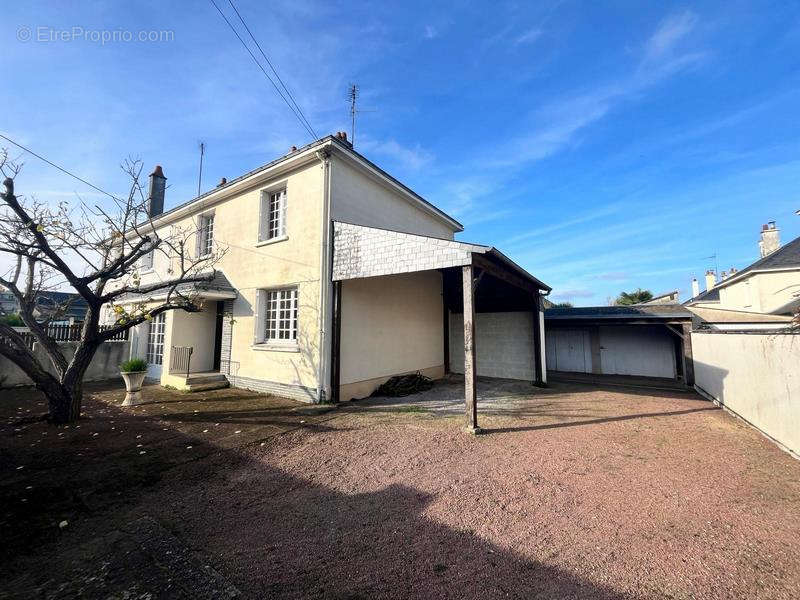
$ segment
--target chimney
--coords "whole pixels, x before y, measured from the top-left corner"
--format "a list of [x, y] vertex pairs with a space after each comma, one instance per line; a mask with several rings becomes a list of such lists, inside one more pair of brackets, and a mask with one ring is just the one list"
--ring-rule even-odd
[[721, 281], [723, 281], [727, 279], [728, 278], [728, 274], [726, 271], [722, 271], [721, 274]]
[[776, 226], [775, 221], [770, 221], [766, 224], [762, 225], [762, 227], [759, 244], [760, 257], [763, 258], [774, 252], [780, 248], [780, 243], [779, 230]]
[[708, 270], [705, 275], [706, 287], [706, 291], [710, 291], [715, 287], [716, 281], [716, 274], [714, 270]]
[[697, 297], [700, 293], [698, 280], [695, 278], [693, 278], [691, 284], [692, 294], [692, 298], [693, 298]]
[[733, 277], [738, 271], [735, 267], [731, 267], [729, 271], [729, 277]]
[[217, 187], [219, 187], [223, 186], [227, 184], [227, 179], [224, 177], [222, 177]]
[[166, 179], [160, 165], [156, 165], [153, 172], [149, 175], [149, 193], [147, 209], [148, 216], [152, 218], [157, 216], [163, 213], [164, 206]]

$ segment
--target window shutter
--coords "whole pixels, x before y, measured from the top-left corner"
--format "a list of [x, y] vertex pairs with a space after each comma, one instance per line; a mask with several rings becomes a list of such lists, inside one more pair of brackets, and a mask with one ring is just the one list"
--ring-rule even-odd
[[266, 290], [256, 290], [256, 294], [254, 306], [254, 339], [253, 343], [257, 344], [263, 341], [263, 330], [264, 308], [264, 301]]
[[260, 195], [258, 228], [259, 226], [258, 235], [258, 241], [263, 241], [267, 239], [268, 231], [269, 198], [269, 194], [263, 190]]

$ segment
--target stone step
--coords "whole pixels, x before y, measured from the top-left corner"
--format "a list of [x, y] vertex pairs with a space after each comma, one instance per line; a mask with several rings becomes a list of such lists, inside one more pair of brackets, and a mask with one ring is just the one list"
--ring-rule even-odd
[[228, 388], [230, 383], [224, 378], [221, 380], [197, 383], [198, 382], [187, 382], [186, 391], [191, 392], [205, 391]]

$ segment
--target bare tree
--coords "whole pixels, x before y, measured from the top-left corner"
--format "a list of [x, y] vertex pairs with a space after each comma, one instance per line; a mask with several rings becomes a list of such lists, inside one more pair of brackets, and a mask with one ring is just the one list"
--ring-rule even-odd
[[[0, 353], [24, 371], [48, 399], [50, 419], [58, 423], [72, 422], [80, 417], [83, 378], [91, 360], [102, 343], [166, 311], [178, 309], [194, 312], [200, 309], [189, 284], [214, 279], [213, 266], [225, 251], [218, 249], [203, 256], [195, 256], [196, 227], [171, 227], [166, 235], [157, 231], [147, 210], [148, 200], [140, 181], [142, 166], [140, 161], [128, 160], [121, 166], [131, 179], [130, 193], [126, 199], [114, 198], [113, 208], [107, 209], [80, 201], [75, 208], [63, 202], [56, 207], [15, 194], [15, 181], [21, 170], [21, 165], [9, 161], [6, 150], [0, 153], [0, 166], [5, 192], [0, 194], [0, 252], [11, 256], [13, 266], [0, 277], [0, 284], [13, 294], [19, 304], [19, 315], [50, 363], [40, 360], [21, 334], [8, 325], [0, 323]], [[69, 358], [48, 331], [51, 322], [61, 317], [70, 307], [70, 300], [40, 311], [36, 304], [42, 292], [65, 286], [73, 290], [89, 305], [74, 353]], [[158, 281], [142, 283], [138, 265], [153, 252], [165, 255], [170, 266], [168, 276]], [[107, 325], [101, 327], [100, 318], [105, 306], [112, 318]]]

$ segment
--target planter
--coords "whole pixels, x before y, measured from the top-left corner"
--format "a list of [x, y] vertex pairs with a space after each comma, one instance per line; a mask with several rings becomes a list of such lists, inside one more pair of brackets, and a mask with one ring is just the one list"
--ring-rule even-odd
[[125, 406], [130, 406], [140, 404], [143, 402], [141, 392], [143, 382], [147, 374], [147, 371], [137, 371], [135, 372], [121, 372], [126, 388], [126, 395], [122, 405]]

